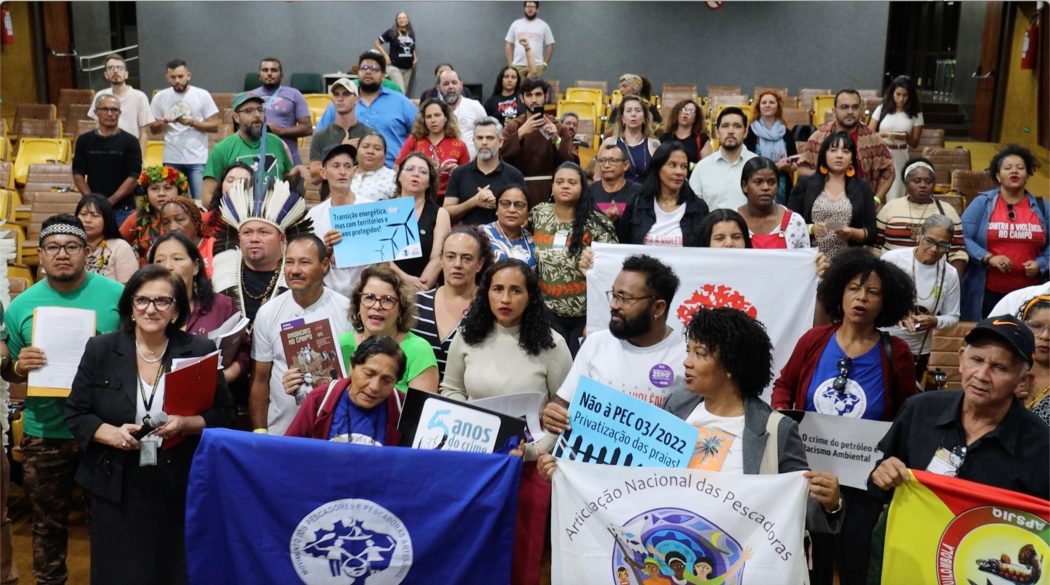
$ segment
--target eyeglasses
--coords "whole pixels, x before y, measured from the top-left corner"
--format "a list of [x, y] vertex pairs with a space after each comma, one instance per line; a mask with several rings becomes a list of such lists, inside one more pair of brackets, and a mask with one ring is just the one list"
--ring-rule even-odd
[[153, 298], [135, 295], [132, 299], [132, 303], [135, 309], [141, 311], [146, 311], [151, 303], [157, 311], [164, 311], [171, 307], [176, 302], [172, 297], [162, 296]]
[[1008, 213], [1008, 219], [1012, 222], [1016, 220], [1016, 213], [1014, 209], [1014, 204], [1007, 203], [1006, 205]]
[[1033, 320], [1026, 320], [1025, 324], [1033, 333], [1033, 335], [1037, 337], [1047, 330], [1048, 326], [1044, 323], [1039, 321]]
[[51, 257], [55, 257], [63, 250], [67, 255], [72, 256], [76, 255], [83, 251], [86, 247], [82, 244], [76, 243], [59, 244], [55, 243], [48, 243], [43, 248], [44, 252]]
[[423, 175], [429, 175], [429, 169], [425, 167], [412, 166], [414, 167], [403, 167], [402, 170], [403, 173]]
[[600, 157], [595, 159], [599, 165], [614, 164], [625, 162], [625, 159], [621, 158], [609, 157]]
[[501, 209], [508, 209], [513, 208], [517, 210], [523, 210], [527, 208], [527, 202], [519, 201], [513, 201], [505, 199], [501, 199], [498, 204]]
[[848, 383], [848, 378], [849, 370], [852, 365], [852, 359], [848, 357], [843, 357], [837, 363], [838, 375], [833, 382], [832, 386], [835, 391], [841, 394], [845, 391]]
[[263, 107], [253, 107], [251, 108], [243, 108], [235, 112], [241, 114], [252, 114], [265, 112]]
[[610, 305], [616, 304], [623, 308], [633, 305], [634, 303], [642, 300], [655, 298], [655, 295], [650, 295], [634, 297], [626, 295], [609, 290], [605, 292]]
[[378, 296], [371, 293], [363, 293], [359, 295], [360, 303], [366, 307], [370, 308], [374, 308], [377, 304], [381, 310], [389, 310], [398, 305], [399, 299], [389, 295]]
[[376, 65], [359, 65], [359, 71], [372, 72], [378, 72], [382, 70], [380, 66]]
[[937, 251], [942, 252], [948, 252], [951, 246], [950, 242], [941, 242], [934, 239], [928, 236], [923, 235], [920, 240], [929, 246], [935, 247]]
[[101, 108], [96, 108], [96, 112], [105, 113], [109, 114], [110, 113], [118, 113], [121, 111], [120, 108], [112, 107], [99, 107]]
[[115, 65], [113, 66], [107, 66], [104, 68], [108, 71], [126, 71], [126, 66], [122, 65]]

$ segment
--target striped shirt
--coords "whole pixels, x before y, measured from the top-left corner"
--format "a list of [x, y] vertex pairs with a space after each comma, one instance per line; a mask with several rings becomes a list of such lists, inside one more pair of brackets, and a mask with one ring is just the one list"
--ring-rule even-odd
[[968, 258], [964, 246], [962, 222], [953, 205], [935, 200], [925, 204], [913, 203], [907, 196], [887, 202], [880, 210], [876, 219], [877, 234], [875, 246], [883, 252], [906, 247], [915, 247], [918, 242], [917, 236], [925, 219], [934, 214], [940, 213], [953, 221], [954, 225], [950, 250], [947, 259], [950, 263], [959, 260], [965, 262]]
[[431, 290], [416, 292], [416, 310], [417, 314], [416, 325], [411, 331], [425, 340], [431, 345], [437, 361], [439, 372], [439, 378], [443, 378], [447, 359], [448, 350], [458, 331], [458, 326], [452, 330], [443, 341], [439, 338], [434, 307], [436, 288]]

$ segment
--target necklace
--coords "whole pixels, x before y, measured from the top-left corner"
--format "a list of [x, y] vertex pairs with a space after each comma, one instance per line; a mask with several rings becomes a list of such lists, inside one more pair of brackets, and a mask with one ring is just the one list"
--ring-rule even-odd
[[1026, 401], [1025, 406], [1028, 410], [1031, 410], [1045, 398], [1050, 392], [1050, 385], [1047, 385], [1042, 391], [1037, 394]]
[[[936, 270], [935, 281], [939, 283], [932, 288], [927, 296], [921, 296], [916, 290], [916, 300], [921, 301], [935, 298], [939, 300], [941, 295], [941, 288], [943, 285], [945, 266], [946, 263], [939, 260], [936, 265]], [[913, 252], [911, 268], [911, 275], [913, 282], [916, 282], [916, 259]]]
[[139, 358], [140, 358], [145, 362], [149, 364], [154, 364], [159, 362], [162, 360], [168, 346], [169, 340], [166, 340], [163, 347], [156, 358], [150, 358], [146, 357], [145, 353], [149, 353], [153, 356], [153, 352], [147, 350], [144, 352], [137, 338], [135, 342], [136, 346], [136, 352]]
[[922, 222], [927, 216], [926, 212], [933, 201], [926, 203], [922, 210], [918, 219], [915, 218], [913, 214], [913, 207], [917, 205], [909, 197], [908, 202], [908, 210], [910, 222], [909, 224], [912, 237], [912, 239], [917, 241]]
[[253, 294], [248, 290], [244, 276], [246, 267], [242, 261], [242, 267], [240, 273], [240, 283], [242, 292], [250, 298], [254, 300], [261, 300], [267, 297], [273, 289], [277, 282], [280, 271], [275, 271], [270, 281], [261, 294], [257, 295]]

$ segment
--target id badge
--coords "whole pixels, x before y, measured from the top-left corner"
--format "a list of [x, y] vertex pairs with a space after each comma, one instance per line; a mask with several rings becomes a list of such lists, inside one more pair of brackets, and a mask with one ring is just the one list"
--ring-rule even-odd
[[569, 232], [565, 230], [559, 230], [554, 236], [552, 247], [559, 248], [564, 248], [567, 244], [567, 240]]
[[927, 467], [926, 471], [932, 473], [948, 477], [957, 477], [958, 468], [962, 466], [962, 457], [959, 455], [942, 447], [938, 448]]
[[140, 458], [139, 463], [140, 467], [156, 466], [158, 462], [158, 442], [155, 438], [149, 437], [141, 439], [139, 448]]

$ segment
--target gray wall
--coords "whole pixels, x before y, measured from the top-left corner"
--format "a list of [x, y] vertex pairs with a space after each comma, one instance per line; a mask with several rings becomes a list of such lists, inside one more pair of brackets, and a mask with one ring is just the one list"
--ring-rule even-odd
[[[560, 80], [564, 89], [576, 79], [608, 80], [612, 86], [623, 71], [648, 75], [658, 93], [662, 82], [695, 82], [702, 90], [707, 84], [741, 85], [748, 94], [754, 85], [787, 86], [793, 94], [801, 87], [842, 87], [877, 88], [881, 85], [889, 2], [727, 2], [716, 11], [699, 2], [543, 2], [539, 15], [551, 25], [557, 43], [547, 78]], [[521, 2], [138, 2], [142, 86], [146, 89], [166, 87], [163, 77], [164, 62], [173, 57], [185, 58], [194, 74], [194, 84], [212, 91], [239, 91], [245, 73], [257, 70], [259, 58], [269, 54], [282, 59], [286, 76], [298, 71], [323, 73], [347, 68], [391, 23], [399, 7], [408, 10], [416, 32], [420, 58], [411, 94], [415, 97], [432, 83], [432, 70], [441, 61], [453, 62], [466, 83], [483, 83], [487, 94], [504, 59], [503, 39], [510, 22], [521, 15]]]

